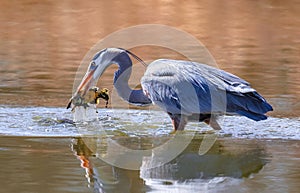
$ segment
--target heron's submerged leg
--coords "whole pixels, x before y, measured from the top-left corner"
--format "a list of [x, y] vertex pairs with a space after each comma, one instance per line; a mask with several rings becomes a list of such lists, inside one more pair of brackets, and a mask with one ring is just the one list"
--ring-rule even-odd
[[168, 114], [172, 120], [173, 128], [174, 129], [173, 132], [170, 133], [174, 133], [179, 130], [180, 131], [184, 130], [185, 127], [188, 121], [188, 117], [184, 115], [179, 114], [175, 114], [169, 113]]
[[220, 125], [218, 124], [217, 119], [217, 115], [211, 114], [201, 114], [195, 115], [195, 114], [190, 117], [190, 118], [194, 120], [196, 120], [197, 117], [199, 121], [199, 122], [203, 122], [210, 126], [215, 130], [220, 130], [222, 129]]
[[203, 121], [210, 126], [215, 130], [221, 130], [222, 129], [220, 125], [218, 123], [215, 116], [210, 116], [212, 117], [207, 118], [204, 120]]

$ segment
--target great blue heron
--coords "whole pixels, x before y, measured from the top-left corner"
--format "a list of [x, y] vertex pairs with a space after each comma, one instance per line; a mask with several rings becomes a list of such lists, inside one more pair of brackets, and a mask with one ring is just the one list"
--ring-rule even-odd
[[[164, 59], [155, 60], [147, 66], [141, 59], [131, 52], [127, 50], [119, 48], [107, 48], [98, 52], [92, 59], [89, 65], [87, 72], [78, 88], [76, 93], [84, 95], [87, 91], [100, 77], [111, 63], [120, 66], [114, 75], [114, 85], [119, 96], [131, 104], [138, 105], [148, 105], [154, 103], [167, 112], [172, 120], [174, 131], [183, 130], [188, 121], [197, 121], [204, 122], [217, 130], [221, 129], [216, 120], [216, 116], [222, 113], [237, 114], [244, 116], [256, 121], [267, 119], [266, 113], [273, 110], [271, 105], [267, 103], [265, 99], [252, 88], [248, 82], [234, 75], [224, 71], [207, 65], [189, 61]], [[132, 63], [130, 55], [148, 67], [141, 81], [142, 89], [136, 90], [132, 90], [128, 84], [132, 69]]]

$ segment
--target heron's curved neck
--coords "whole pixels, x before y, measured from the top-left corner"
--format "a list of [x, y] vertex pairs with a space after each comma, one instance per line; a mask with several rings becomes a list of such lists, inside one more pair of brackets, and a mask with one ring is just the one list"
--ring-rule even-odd
[[137, 90], [133, 90], [129, 87], [128, 83], [132, 70], [132, 62], [130, 58], [126, 52], [125, 52], [118, 54], [112, 61], [112, 63], [118, 64], [119, 68], [116, 72], [115, 70], [114, 79], [114, 87], [115, 87], [117, 91], [119, 96], [130, 103], [137, 105], [145, 105], [150, 104], [152, 103], [150, 99], [144, 95], [143, 90], [141, 89]]

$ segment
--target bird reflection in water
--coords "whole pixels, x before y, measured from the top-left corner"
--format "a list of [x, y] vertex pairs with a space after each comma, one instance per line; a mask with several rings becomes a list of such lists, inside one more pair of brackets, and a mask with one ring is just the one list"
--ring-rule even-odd
[[86, 177], [89, 183], [90, 184], [94, 182], [93, 175], [94, 175], [92, 163], [90, 161], [90, 156], [93, 156], [93, 152], [87, 147], [82, 139], [83, 138], [77, 138], [77, 142], [76, 144], [72, 144], [72, 149], [75, 154], [75, 155], [81, 162], [81, 167], [85, 169], [86, 173]]
[[[146, 187], [143, 180], [139, 176], [139, 171], [127, 170], [120, 168], [115, 167], [108, 164], [100, 159], [97, 159], [95, 153], [90, 149], [92, 144], [86, 145], [85, 142], [89, 139], [76, 138], [72, 146], [72, 150], [75, 156], [79, 159], [81, 163], [81, 167], [85, 170], [86, 174], [85, 176], [88, 182], [89, 187], [93, 189], [95, 193], [108, 193], [112, 192], [116, 193], [120, 192], [124, 193], [129, 192], [147, 192]], [[90, 138], [90, 141], [96, 142], [95, 138]]]
[[[204, 155], [199, 155], [199, 149], [204, 135], [197, 133], [184, 151], [171, 161], [157, 167], [152, 168], [146, 167], [150, 164], [160, 159], [154, 155], [144, 158], [140, 164], [140, 170], [133, 170], [123, 169], [109, 164], [98, 158], [97, 144], [91, 144], [99, 142], [95, 137], [87, 138], [77, 138], [72, 145], [72, 149], [77, 158], [81, 161], [81, 167], [85, 169], [87, 178], [90, 188], [94, 188], [94, 192], [148, 192], [152, 189], [157, 189], [156, 185], [162, 186], [167, 189], [171, 185], [183, 183], [187, 185], [194, 180], [209, 180], [221, 177], [239, 179], [246, 178], [255, 173], [258, 173], [268, 161], [268, 156], [264, 150], [263, 145], [254, 140], [220, 138], [214, 144], [210, 150]], [[140, 139], [140, 145], [147, 143], [155, 143], [157, 137], [150, 139]], [[126, 137], [126, 139], [130, 145], [131, 137]], [[120, 138], [122, 145], [124, 145], [124, 137]], [[190, 186], [199, 185], [191, 183]], [[113, 139], [118, 141], [118, 137]], [[149, 184], [148, 181], [155, 182]], [[118, 159], [122, 159], [121, 155]]]

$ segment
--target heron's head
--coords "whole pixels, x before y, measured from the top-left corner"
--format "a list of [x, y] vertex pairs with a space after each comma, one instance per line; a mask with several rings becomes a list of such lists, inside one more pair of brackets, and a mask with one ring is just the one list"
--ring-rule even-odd
[[96, 53], [92, 59], [89, 64], [88, 69], [78, 88], [77, 89], [77, 93], [81, 93], [84, 95], [92, 86], [96, 84], [98, 80], [101, 76], [105, 70], [110, 64], [115, 63], [114, 59], [122, 53], [126, 53], [126, 50], [118, 48], [106, 48]]

